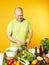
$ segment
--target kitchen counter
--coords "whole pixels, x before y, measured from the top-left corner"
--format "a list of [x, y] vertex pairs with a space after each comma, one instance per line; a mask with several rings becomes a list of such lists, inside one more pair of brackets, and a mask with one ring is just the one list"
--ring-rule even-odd
[[4, 65], [3, 64], [4, 53], [0, 53], [0, 65]]
[[[49, 65], [49, 64], [41, 64], [37, 63], [36, 65]], [[34, 64], [29, 64], [32, 65]]]
[[[41, 64], [42, 65], [49, 65], [49, 64]], [[35, 65], [40, 65], [39, 63]]]
[[[4, 65], [3, 64], [4, 53], [0, 53], [0, 65]], [[49, 64], [41, 64], [42, 65], [49, 65]], [[40, 65], [39, 63], [35, 65]], [[34, 64], [29, 64], [32, 65]], [[22, 65], [22, 64], [21, 63], [21, 65]]]

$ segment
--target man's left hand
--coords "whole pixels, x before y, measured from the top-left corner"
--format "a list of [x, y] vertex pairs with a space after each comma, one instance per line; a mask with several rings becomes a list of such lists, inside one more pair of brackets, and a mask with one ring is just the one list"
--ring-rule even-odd
[[28, 38], [27, 37], [26, 43], [29, 44], [30, 43], [30, 39]]

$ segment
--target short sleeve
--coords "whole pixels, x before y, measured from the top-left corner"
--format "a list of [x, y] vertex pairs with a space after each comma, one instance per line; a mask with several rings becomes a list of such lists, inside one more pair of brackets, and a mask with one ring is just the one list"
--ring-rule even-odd
[[7, 27], [7, 33], [12, 33], [12, 30], [13, 26], [12, 22], [10, 22]]
[[30, 22], [29, 25], [29, 32], [32, 32], [32, 28]]

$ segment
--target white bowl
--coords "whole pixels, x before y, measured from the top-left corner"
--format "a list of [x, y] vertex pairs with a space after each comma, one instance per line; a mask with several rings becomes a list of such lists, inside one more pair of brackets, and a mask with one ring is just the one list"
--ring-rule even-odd
[[[6, 55], [9, 57], [14, 57], [15, 56], [17, 52], [17, 48], [13, 47], [9, 47], [11, 48], [7, 48], [6, 51]], [[10, 51], [9, 52], [9, 50], [10, 50]]]

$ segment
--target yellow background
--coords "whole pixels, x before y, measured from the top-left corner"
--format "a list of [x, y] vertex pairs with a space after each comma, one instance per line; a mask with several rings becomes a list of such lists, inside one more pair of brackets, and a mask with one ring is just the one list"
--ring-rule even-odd
[[30, 45], [27, 47], [32, 48], [36, 46], [39, 47], [41, 39], [46, 38], [44, 37], [48, 37], [49, 39], [49, 17], [48, 19], [49, 11], [49, 0], [1, 0], [0, 3], [0, 52], [4, 52], [4, 51], [8, 46], [9, 48], [10, 43], [6, 36], [6, 29], [9, 22], [10, 21], [14, 18], [14, 9], [17, 7], [22, 7], [24, 11], [24, 17], [29, 20], [33, 29], [33, 35]]

